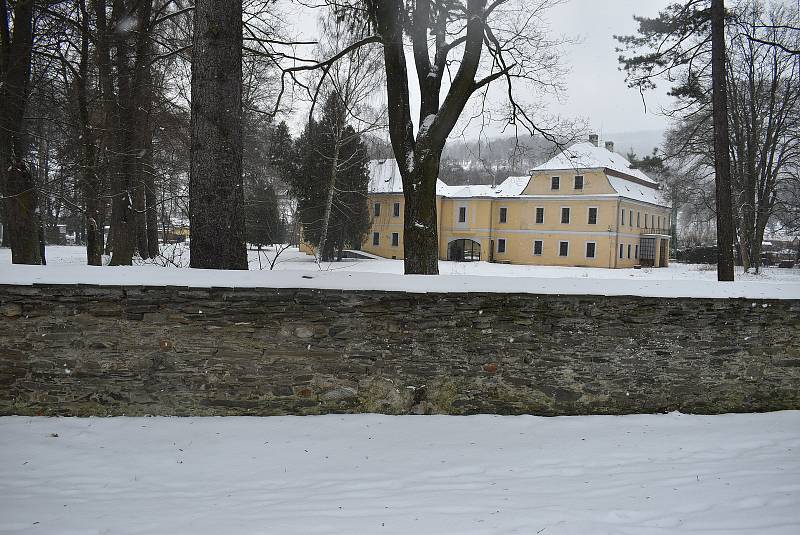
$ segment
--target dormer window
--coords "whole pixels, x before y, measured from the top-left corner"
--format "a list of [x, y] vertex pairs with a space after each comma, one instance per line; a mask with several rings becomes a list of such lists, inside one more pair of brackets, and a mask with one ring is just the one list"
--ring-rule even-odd
[[577, 190], [582, 190], [584, 186], [584, 177], [581, 175], [576, 175], [574, 178], [574, 189]]
[[560, 188], [560, 177], [556, 176], [552, 177], [551, 178], [551, 190], [559, 190]]

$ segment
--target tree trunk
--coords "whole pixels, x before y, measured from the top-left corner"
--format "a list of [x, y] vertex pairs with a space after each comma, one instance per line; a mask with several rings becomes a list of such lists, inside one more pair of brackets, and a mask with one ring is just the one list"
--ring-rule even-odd
[[336, 180], [341, 141], [341, 130], [338, 132], [334, 133], [334, 153], [332, 157], [332, 163], [329, 180], [326, 202], [318, 248], [318, 253], [320, 260], [329, 260], [329, 255], [326, 255], [325, 248], [327, 240], [333, 202], [335, 191]]
[[192, 69], [190, 174], [189, 190], [191, 231], [190, 250], [190, 265], [194, 268], [229, 269], [248, 269], [243, 209], [244, 197], [242, 178], [242, 0], [198, 0], [195, 6]]
[[409, 180], [404, 181], [405, 208], [404, 213], [404, 268], [406, 273], [434, 275], [439, 273], [438, 268], [438, 234], [436, 196], [436, 185], [439, 173], [439, 155], [429, 158], [415, 169]]
[[140, 256], [145, 259], [155, 257], [157, 253], [157, 237], [155, 244], [156, 254], [151, 254], [149, 220], [152, 219], [151, 210], [147, 203], [148, 191], [152, 182], [152, 126], [150, 120], [150, 112], [152, 108], [152, 74], [151, 70], [152, 48], [150, 44], [150, 23], [153, 0], [139, 1], [137, 12], [138, 25], [136, 36], [132, 85], [132, 117], [134, 128], [132, 135], [133, 144], [131, 151], [135, 158], [134, 175], [133, 179], [135, 212], [134, 212], [136, 247]]
[[733, 236], [734, 230], [731, 197], [731, 174], [728, 124], [725, 55], [725, 13], [724, 0], [711, 0], [712, 49], [712, 67], [714, 143], [718, 261], [718, 281], [734, 281]]
[[14, 22], [13, 35], [9, 35], [7, 6], [5, 0], [0, 0], [0, 15], [3, 37], [0, 53], [0, 123], [0, 195], [5, 197], [6, 232], [12, 253], [12, 264], [41, 264], [38, 208], [36, 187], [31, 173], [24, 160], [27, 154], [28, 145], [24, 129], [24, 114], [28, 99], [33, 38], [33, 0], [19, 0], [14, 8]]
[[103, 240], [103, 233], [100, 223], [100, 182], [97, 175], [96, 164], [96, 140], [91, 126], [88, 108], [87, 87], [89, 60], [89, 41], [90, 33], [89, 18], [85, 0], [81, 0], [80, 4], [81, 20], [81, 56], [77, 81], [77, 88], [78, 108], [82, 140], [82, 190], [84, 198], [85, 212], [84, 216], [86, 233], [87, 265], [102, 266]]

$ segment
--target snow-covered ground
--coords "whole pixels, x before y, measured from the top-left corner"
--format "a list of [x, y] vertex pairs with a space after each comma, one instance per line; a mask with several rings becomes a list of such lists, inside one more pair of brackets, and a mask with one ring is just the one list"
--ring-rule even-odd
[[677, 264], [661, 269], [611, 269], [492, 264], [485, 262], [464, 263], [441, 261], [440, 266], [441, 277], [403, 277], [403, 261], [387, 259], [353, 259], [317, 265], [312, 257], [292, 248], [282, 251], [271, 272], [268, 265], [275, 255], [275, 249], [259, 252], [249, 251], [250, 272], [225, 272], [188, 269], [188, 247], [166, 248], [158, 261], [132, 267], [86, 267], [84, 248], [51, 246], [47, 249], [48, 267], [11, 266], [9, 249], [0, 249], [0, 283], [160, 284], [203, 286], [249, 286], [385, 290], [462, 292], [469, 291], [653, 296], [658, 297], [732, 297], [784, 299], [800, 299], [800, 269], [766, 268], [760, 275], [738, 273], [735, 284], [717, 282], [714, 266]]
[[571, 534], [800, 534], [800, 412], [788, 412], [711, 416], [659, 415], [564, 417], [432, 416], [333, 415], [316, 417], [226, 418], [0, 418], [0, 534], [264, 534]]

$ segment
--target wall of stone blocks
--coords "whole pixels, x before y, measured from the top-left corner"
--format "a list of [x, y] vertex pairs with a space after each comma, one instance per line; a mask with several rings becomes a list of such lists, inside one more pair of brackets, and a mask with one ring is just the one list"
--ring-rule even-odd
[[89, 415], [265, 415], [376, 412], [388, 413], [509, 414], [614, 414], [678, 410], [699, 413], [800, 409], [800, 300], [693, 299], [476, 293], [448, 294], [292, 289], [68, 286], [64, 285], [0, 286], [0, 414]]

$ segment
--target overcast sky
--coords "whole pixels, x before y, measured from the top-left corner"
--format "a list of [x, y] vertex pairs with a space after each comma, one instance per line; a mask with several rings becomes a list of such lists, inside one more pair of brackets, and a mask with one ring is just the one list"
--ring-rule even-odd
[[[647, 112], [638, 91], [627, 88], [617, 58], [615, 35], [633, 34], [637, 27], [632, 15], [652, 16], [669, 3], [669, 0], [569, 0], [551, 11], [549, 17], [553, 31], [571, 38], [580, 38], [581, 43], [568, 48], [564, 63], [571, 71], [566, 80], [567, 91], [560, 102], [549, 98], [547, 112], [563, 116], [586, 119], [591, 129], [601, 134], [647, 130], [663, 130], [667, 125], [666, 119], [659, 115], [659, 109], [670, 102], [665, 93], [666, 87], [659, 87], [656, 91], [647, 94]], [[289, 21], [300, 36], [315, 37], [317, 15], [312, 10], [290, 14]]]

